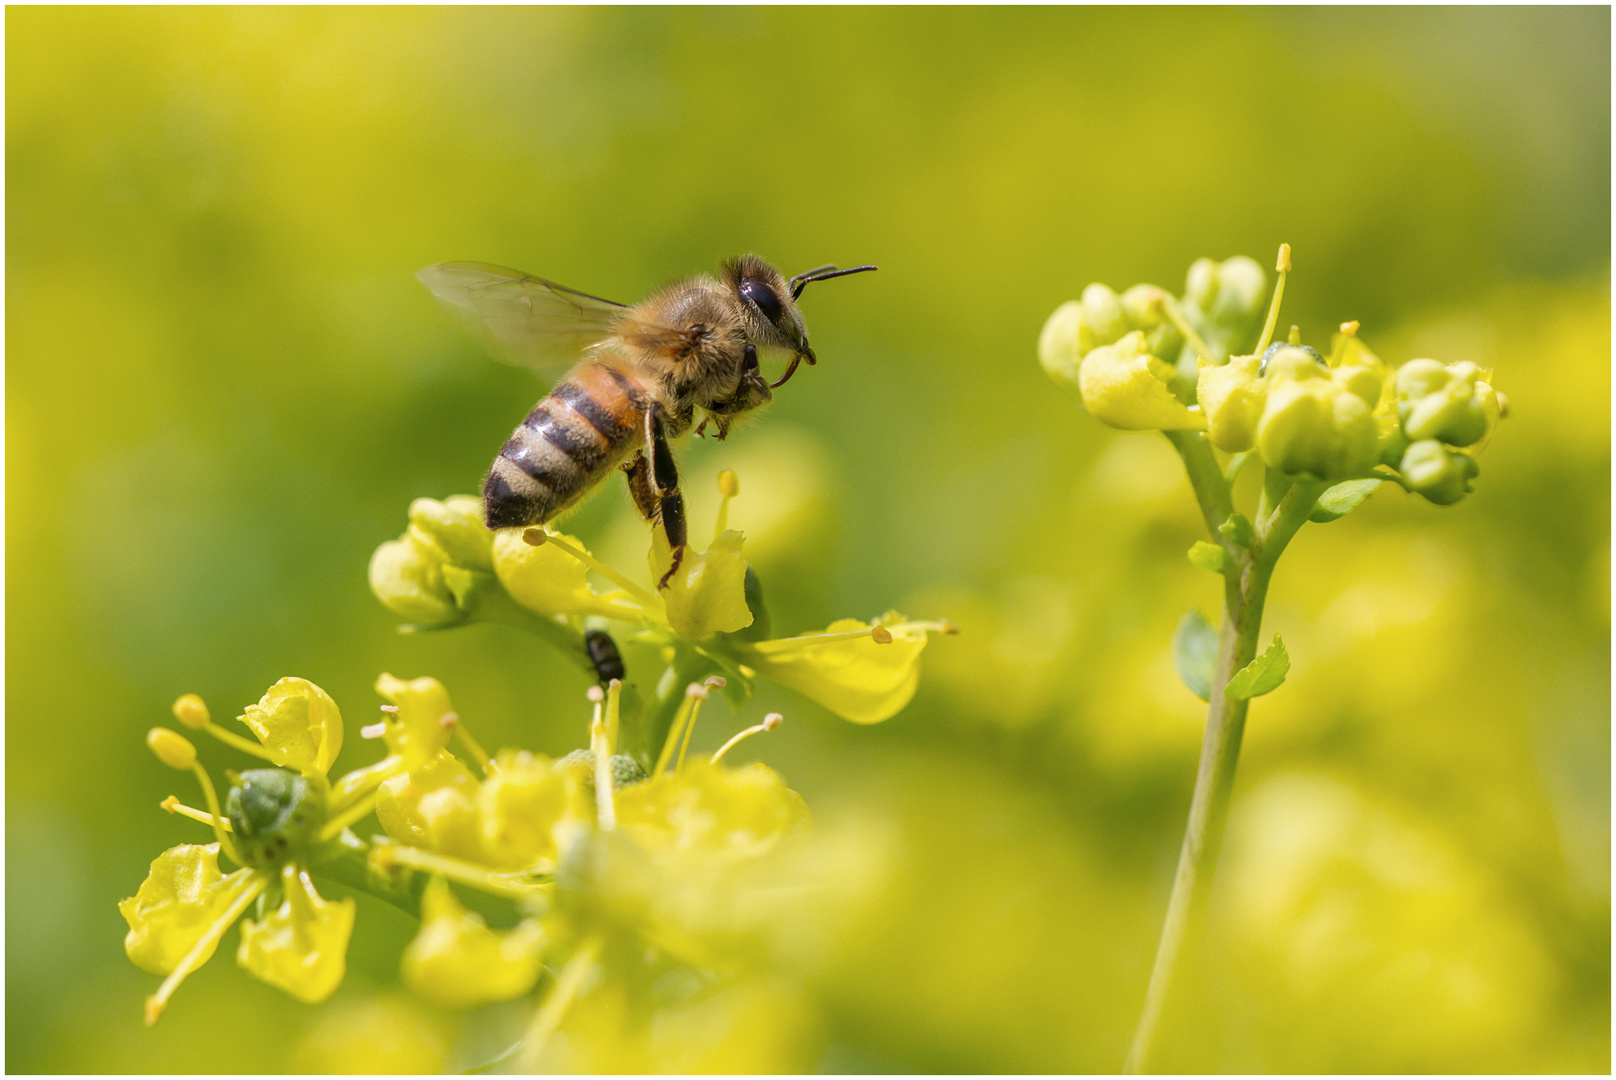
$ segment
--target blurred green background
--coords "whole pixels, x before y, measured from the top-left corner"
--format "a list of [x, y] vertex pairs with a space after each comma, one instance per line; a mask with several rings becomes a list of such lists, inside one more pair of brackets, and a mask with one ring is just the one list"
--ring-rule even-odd
[[[582, 737], [581, 676], [498, 627], [405, 638], [365, 586], [370, 551], [402, 530], [409, 499], [470, 490], [540, 386], [485, 359], [411, 276], [444, 258], [501, 262], [622, 300], [748, 249], [787, 269], [872, 260], [881, 272], [808, 291], [804, 308], [821, 361], [724, 448], [687, 448], [687, 484], [705, 491], [720, 460], [737, 465], [777, 628], [792, 631], [890, 608], [956, 620], [965, 634], [932, 643], [917, 701], [885, 726], [857, 729], [778, 688], [762, 696], [790, 722], [754, 749], [807, 797], [826, 843], [861, 845], [867, 884], [783, 978], [790, 1032], [738, 1045], [736, 1067], [791, 1070], [1104, 1071], [1119, 1067], [1144, 989], [1192, 784], [1203, 708], [1173, 677], [1168, 641], [1187, 605], [1216, 614], [1217, 582], [1183, 559], [1199, 521], [1166, 441], [1103, 429], [1040, 373], [1033, 346], [1046, 314], [1092, 280], [1180, 287], [1194, 257], [1296, 251], [1285, 315], [1315, 344], [1348, 317], [1390, 362], [1420, 355], [1492, 365], [1515, 410], [1483, 457], [1477, 495], [1448, 510], [1384, 490], [1345, 522], [1307, 528], [1282, 566], [1269, 609], [1296, 662], [1289, 684], [1254, 708], [1205, 949], [1168, 1011], [1156, 1066], [1189, 1070], [1609, 1070], [1610, 10], [156, 10], [7, 9], [7, 389], [6, 1062], [9, 1071], [179, 1071], [457, 1067], [485, 1018], [434, 1015], [396, 988], [396, 956], [413, 928], [380, 904], [362, 907], [344, 990], [310, 1010], [217, 960], [191, 981], [157, 1029], [140, 1027], [140, 1000], [156, 983], [123, 957], [117, 900], [133, 892], [156, 853], [197, 833], [156, 803], [186, 785], [144, 751], [141, 734], [186, 690], [231, 716], [282, 674], [313, 678], [360, 724], [373, 715], [375, 674], [438, 675], [486, 742], [564, 752]], [[630, 526], [620, 485], [593, 499], [568, 527], [604, 549]], [[772, 499], [796, 508], [772, 534], [759, 516]], [[243, 762], [204, 745], [214, 770]]]

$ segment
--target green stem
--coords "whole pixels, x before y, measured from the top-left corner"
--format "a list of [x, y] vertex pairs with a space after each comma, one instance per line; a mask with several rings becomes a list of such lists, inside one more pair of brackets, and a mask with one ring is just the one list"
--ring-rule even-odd
[[[1261, 535], [1258, 553], [1226, 572], [1226, 607], [1197, 777], [1176, 874], [1143, 1008], [1123, 1071], [1139, 1074], [1146, 1064], [1193, 914], [1203, 906], [1220, 849], [1247, 715], [1249, 701], [1226, 698], [1224, 690], [1231, 677], [1254, 659], [1258, 652], [1265, 599], [1277, 560], [1310, 513], [1327, 484], [1299, 479], [1283, 497]], [[1205, 490], [1204, 471], [1192, 464], [1191, 454], [1185, 454], [1186, 465], [1204, 510], [1218, 504], [1219, 489]], [[1226, 500], [1227, 490], [1219, 473], [1218, 484]]]
[[477, 608], [475, 614], [479, 620], [518, 628], [542, 638], [555, 648], [567, 659], [593, 679], [597, 674], [584, 644], [582, 634], [563, 621], [539, 615], [519, 605], [504, 592], [491, 590]]
[[430, 875], [413, 873], [398, 875], [394, 883], [373, 872], [368, 863], [368, 846], [350, 833], [345, 833], [311, 851], [310, 868], [312, 872], [356, 891], [364, 892], [388, 903], [416, 919], [420, 919], [420, 899]]

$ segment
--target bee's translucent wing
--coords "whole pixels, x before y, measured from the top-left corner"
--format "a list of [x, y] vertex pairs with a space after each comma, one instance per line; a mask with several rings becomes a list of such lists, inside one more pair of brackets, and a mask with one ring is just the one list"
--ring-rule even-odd
[[542, 371], [575, 362], [582, 350], [608, 336], [625, 305], [592, 296], [516, 270], [474, 262], [444, 262], [418, 271], [417, 278], [439, 299], [452, 307], [483, 341], [497, 360]]

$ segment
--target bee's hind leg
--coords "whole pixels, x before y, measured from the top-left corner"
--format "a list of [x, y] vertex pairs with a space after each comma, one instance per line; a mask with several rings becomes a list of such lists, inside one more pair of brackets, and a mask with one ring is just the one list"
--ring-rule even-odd
[[632, 458], [620, 467], [624, 473], [631, 496], [638, 511], [645, 521], [654, 521], [658, 513], [659, 500], [652, 482], [650, 466], [643, 452], [637, 450]]
[[664, 430], [661, 406], [653, 404], [646, 412], [646, 443], [650, 453], [650, 480], [657, 504], [656, 514], [671, 550], [671, 566], [658, 583], [658, 589], [664, 589], [681, 565], [687, 538], [684, 509], [677, 470]]

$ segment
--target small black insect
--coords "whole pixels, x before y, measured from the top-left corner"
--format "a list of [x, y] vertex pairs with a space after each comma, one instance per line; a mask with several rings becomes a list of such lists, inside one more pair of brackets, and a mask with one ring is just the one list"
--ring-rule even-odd
[[613, 638], [603, 630], [594, 629], [586, 632], [584, 636], [585, 647], [601, 683], [608, 683], [613, 679], [621, 681], [625, 678], [625, 667], [618, 648]]

